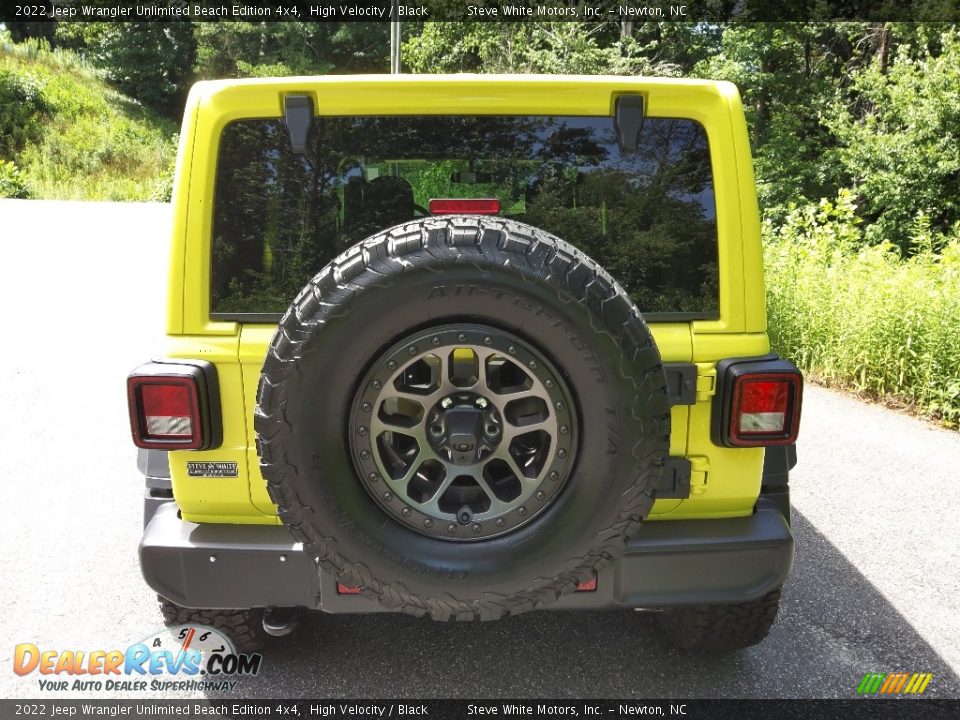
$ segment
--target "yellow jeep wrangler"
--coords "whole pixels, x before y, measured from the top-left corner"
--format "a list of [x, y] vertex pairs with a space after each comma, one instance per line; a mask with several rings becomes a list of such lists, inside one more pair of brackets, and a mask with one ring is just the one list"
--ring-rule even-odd
[[242, 649], [293, 630], [304, 609], [335, 613], [401, 612], [441, 620], [492, 620], [532, 610], [648, 609], [657, 611], [670, 638], [684, 648], [731, 649], [758, 643], [769, 632], [793, 557], [788, 488], [801, 407], [802, 378], [795, 366], [769, 352], [756, 195], [745, 122], [737, 89], [721, 82], [613, 77], [461, 76], [331, 76], [201, 82], [189, 94], [177, 158], [165, 354], [133, 371], [127, 382], [131, 427], [147, 487], [140, 564], [168, 623], [201, 622], [225, 629]]

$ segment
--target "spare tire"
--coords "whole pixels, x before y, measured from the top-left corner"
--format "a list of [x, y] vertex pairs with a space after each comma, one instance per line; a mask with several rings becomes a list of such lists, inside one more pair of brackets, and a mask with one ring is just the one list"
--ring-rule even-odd
[[451, 217], [426, 219], [391, 228], [348, 249], [311, 280], [285, 313], [270, 345], [259, 384], [255, 421], [262, 472], [280, 517], [324, 569], [388, 609], [445, 620], [495, 619], [551, 604], [624, 551], [625, 543], [649, 512], [669, 442], [669, 411], [665, 373], [651, 333], [623, 289], [603, 270], [569, 244], [531, 226], [496, 218]]

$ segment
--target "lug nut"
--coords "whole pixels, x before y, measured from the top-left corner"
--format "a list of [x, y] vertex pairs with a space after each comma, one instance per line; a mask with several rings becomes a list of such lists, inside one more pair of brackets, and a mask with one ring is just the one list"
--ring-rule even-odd
[[281, 563], [285, 563], [287, 560], [287, 556], [285, 555], [280, 555], [279, 559]]
[[568, 427], [564, 425], [560, 425], [559, 432], [562, 434], [567, 434], [568, 432]]
[[360, 451], [360, 457], [363, 459], [369, 459], [370, 457], [370, 452], [365, 449]]
[[417, 352], [417, 347], [412, 345], [408, 347], [408, 354], [412, 356], [416, 354]]
[[546, 388], [551, 388], [553, 387], [553, 383], [552, 380], [547, 379], [544, 383]]
[[484, 344], [488, 346], [492, 344], [492, 339], [489, 335], [484, 338]]
[[496, 519], [495, 523], [498, 527], [502, 527], [505, 523], [504, 519], [502, 517]]
[[365, 412], [369, 412], [372, 408], [371, 402], [365, 401], [361, 404], [361, 410]]
[[528, 367], [531, 369], [535, 369], [537, 368], [537, 364], [536, 362], [531, 360], [528, 364]]
[[380, 389], [382, 385], [381, 381], [378, 380], [374, 380], [371, 384], [374, 389]]
[[211, 563], [215, 563], [217, 558], [216, 557], [215, 555], [211, 555], [209, 558], [209, 560]]
[[438, 336], [434, 336], [431, 341], [434, 346], [438, 346], [441, 342], [439, 337]]
[[486, 408], [489, 404], [485, 397], [478, 397], [475, 402], [476, 406], [482, 409]]
[[508, 353], [511, 354], [516, 354], [517, 351], [515, 347], [511, 345], [511, 346], [508, 347]]
[[526, 507], [524, 506], [520, 506], [517, 510], [518, 514], [522, 516], [526, 515], [527, 511]]
[[559, 402], [555, 403], [555, 408], [558, 410], [562, 410], [563, 408], [563, 404], [562, 402]]
[[357, 430], [357, 433], [362, 436], [366, 436], [368, 432], [368, 431], [367, 427], [363, 426], [359, 426]]
[[465, 342], [466, 340], [466, 335], [462, 333], [461, 332], [458, 336], [458, 341], [461, 342]]
[[550, 480], [554, 481], [558, 480], [559, 476], [559, 474], [555, 471], [550, 471], [549, 476]]
[[557, 453], [558, 457], [562, 459], [567, 457], [567, 453], [566, 449], [560, 448]]
[[456, 525], [451, 523], [452, 524], [449, 524], [447, 530], [451, 533], [455, 533], [457, 528], [457, 526]]
[[479, 523], [475, 523], [472, 525], [472, 529], [474, 533], [478, 533], [481, 531], [481, 527]]
[[409, 507], [406, 507], [402, 508], [401, 513], [404, 517], [408, 517], [411, 513], [411, 509]]
[[543, 492], [541, 491], [537, 491], [536, 496], [537, 500], [543, 500], [545, 496]]
[[394, 496], [392, 492], [388, 491], [383, 493], [383, 498], [388, 501], [392, 500]]
[[441, 406], [445, 409], [449, 409], [453, 404], [452, 398], [446, 397], [440, 401]]
[[389, 361], [388, 364], [388, 368], [392, 370], [396, 370], [397, 364], [395, 361]]
[[443, 428], [439, 424], [431, 425], [430, 430], [431, 435], [435, 437], [441, 437], [443, 434]]
[[372, 482], [377, 482], [379, 479], [379, 474], [375, 472], [371, 472], [369, 476], [369, 480]]
[[426, 518], [423, 523], [424, 527], [429, 528], [431, 528], [433, 524], [433, 520], [429, 518]]

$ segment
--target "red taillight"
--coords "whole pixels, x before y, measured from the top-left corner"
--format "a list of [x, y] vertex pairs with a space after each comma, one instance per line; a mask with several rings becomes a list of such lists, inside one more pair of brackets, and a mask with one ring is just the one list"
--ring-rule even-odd
[[198, 387], [190, 376], [132, 376], [128, 378], [128, 397], [132, 433], [134, 442], [138, 447], [152, 449], [197, 449], [202, 447], [203, 441]]
[[758, 373], [740, 375], [734, 378], [729, 426], [729, 443], [734, 446], [747, 447], [756, 446], [785, 445], [795, 443], [798, 434], [802, 389], [802, 377], [797, 373]]
[[343, 595], [347, 595], [360, 594], [362, 589], [358, 586], [351, 587], [338, 582], [336, 586], [338, 594]]
[[595, 573], [589, 580], [578, 583], [576, 590], [576, 592], [596, 592], [598, 585], [597, 577]]
[[431, 214], [471, 214], [492, 215], [499, 214], [501, 210], [501, 202], [497, 199], [486, 198], [488, 199], [430, 199], [428, 208]]

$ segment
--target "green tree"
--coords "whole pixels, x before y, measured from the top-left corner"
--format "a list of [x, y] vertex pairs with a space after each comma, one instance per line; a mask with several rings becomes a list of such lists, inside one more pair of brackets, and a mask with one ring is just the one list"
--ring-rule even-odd
[[905, 44], [885, 63], [878, 59], [854, 75], [850, 88], [825, 114], [825, 123], [839, 145], [829, 156], [836, 160], [858, 197], [860, 212], [867, 224], [866, 238], [874, 244], [888, 240], [907, 252], [918, 219], [935, 235], [942, 236], [960, 228], [960, 44], [960, 33], [954, 28], [939, 37], [939, 53]]
[[94, 22], [90, 23], [57, 23], [56, 38], [59, 44], [75, 49], [94, 65], [104, 71], [108, 80], [122, 92], [135, 98], [144, 104], [169, 116], [179, 116], [189, 87], [193, 80], [193, 69], [197, 48], [192, 23], [129, 22], [123, 23]]

